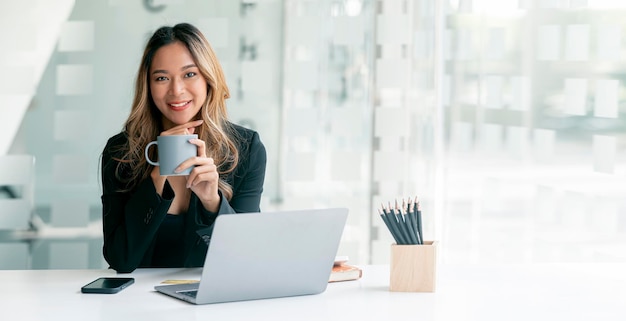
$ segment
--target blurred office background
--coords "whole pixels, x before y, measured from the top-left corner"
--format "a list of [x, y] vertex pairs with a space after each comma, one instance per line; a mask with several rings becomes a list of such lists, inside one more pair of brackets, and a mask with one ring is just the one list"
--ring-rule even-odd
[[135, 73], [147, 38], [157, 27], [185, 21], [197, 25], [209, 39], [222, 62], [232, 94], [227, 106], [233, 121], [258, 131], [268, 151], [268, 165], [262, 210], [349, 207], [350, 214], [338, 255], [348, 255], [354, 264], [387, 264], [392, 238], [376, 212], [381, 203], [418, 197], [424, 214], [426, 239], [440, 240], [439, 260], [445, 263], [626, 262], [625, 90], [626, 68], [626, 2], [614, 0], [57, 0], [49, 1], [23, 0], [0, 3], [0, 154], [0, 269], [105, 268], [102, 252], [99, 156], [108, 138], [120, 131], [130, 109]]

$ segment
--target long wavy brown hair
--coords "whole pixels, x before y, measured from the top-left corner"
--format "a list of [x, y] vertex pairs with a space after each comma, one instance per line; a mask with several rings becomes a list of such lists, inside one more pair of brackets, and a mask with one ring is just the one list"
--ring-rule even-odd
[[181, 23], [172, 27], [164, 26], [155, 31], [146, 46], [137, 75], [134, 98], [130, 114], [125, 124], [125, 131], [128, 137], [128, 145], [123, 147], [122, 159], [115, 159], [119, 162], [116, 171], [117, 178], [126, 183], [127, 189], [131, 190], [138, 184], [149, 177], [153, 166], [148, 164], [144, 156], [145, 146], [156, 138], [164, 129], [162, 123], [162, 115], [156, 106], [150, 94], [149, 79], [149, 72], [154, 55], [159, 48], [175, 42], [182, 42], [190, 52], [201, 74], [206, 80], [208, 85], [207, 98], [195, 119], [202, 119], [203, 123], [197, 130], [198, 137], [206, 142], [207, 155], [213, 158], [220, 174], [219, 189], [226, 198], [230, 200], [232, 196], [232, 188], [224, 179], [225, 175], [233, 171], [240, 159], [235, 141], [236, 133], [228, 119], [225, 101], [230, 96], [222, 68], [215, 54], [208, 41], [198, 29], [189, 23]]

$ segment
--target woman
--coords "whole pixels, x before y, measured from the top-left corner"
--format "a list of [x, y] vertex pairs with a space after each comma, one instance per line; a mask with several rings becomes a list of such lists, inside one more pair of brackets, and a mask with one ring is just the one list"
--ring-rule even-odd
[[[123, 131], [109, 139], [102, 155], [104, 257], [111, 267], [119, 272], [131, 272], [138, 267], [197, 267], [203, 265], [216, 215], [260, 211], [259, 207], [266, 167], [266, 151], [256, 132], [231, 123], [227, 119], [225, 100], [230, 97], [221, 66], [208, 42], [198, 29], [189, 24], [182, 23], [171, 27], [161, 27], [152, 35], [145, 48], [137, 76], [134, 101]], [[177, 171], [195, 166], [189, 176], [160, 176], [158, 167], [149, 165], [144, 156], [144, 147], [159, 135], [177, 135], [197, 134], [198, 138], [189, 141], [197, 147], [197, 155], [180, 164]]]

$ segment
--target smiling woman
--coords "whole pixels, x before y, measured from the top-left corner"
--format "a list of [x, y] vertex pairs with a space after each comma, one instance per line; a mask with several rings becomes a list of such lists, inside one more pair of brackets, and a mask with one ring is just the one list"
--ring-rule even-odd
[[[110, 138], [102, 154], [104, 257], [112, 268], [120, 272], [129, 272], [138, 267], [195, 267], [203, 264], [214, 221], [218, 215], [246, 212], [258, 212], [265, 175], [266, 151], [256, 132], [234, 124], [228, 120], [225, 102], [229, 94], [221, 66], [208, 42], [198, 29], [189, 24], [183, 23], [170, 27], [161, 27], [153, 35], [146, 46], [137, 76], [134, 101], [123, 131]], [[189, 140], [197, 149], [197, 155], [179, 164], [175, 173], [193, 167], [189, 175], [160, 176], [158, 166], [149, 165], [143, 155], [146, 145], [158, 136], [181, 135], [197, 134], [198, 138]]]

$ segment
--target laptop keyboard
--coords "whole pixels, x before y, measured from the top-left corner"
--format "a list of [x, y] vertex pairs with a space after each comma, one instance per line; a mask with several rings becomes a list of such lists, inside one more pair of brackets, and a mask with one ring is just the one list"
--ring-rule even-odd
[[183, 291], [180, 291], [176, 292], [190, 297], [195, 298], [197, 294], [197, 290], [187, 290]]

